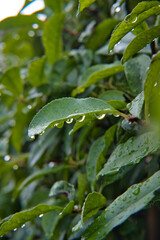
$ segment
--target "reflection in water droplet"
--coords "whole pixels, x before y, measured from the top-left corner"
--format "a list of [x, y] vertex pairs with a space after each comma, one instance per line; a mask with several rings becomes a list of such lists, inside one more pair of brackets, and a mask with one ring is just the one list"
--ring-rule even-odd
[[136, 16], [132, 21], [132, 23], [135, 23], [137, 21], [138, 17]]
[[115, 13], [119, 13], [121, 11], [121, 7], [119, 6], [115, 8]]
[[62, 128], [64, 124], [64, 122], [60, 122], [53, 125], [58, 128]]
[[60, 212], [59, 215], [60, 217], [62, 214], [62, 212]]
[[30, 37], [34, 37], [35, 36], [35, 32], [33, 30], [29, 30], [31, 31], [28, 31], [28, 36]]
[[45, 215], [43, 214], [41, 214], [40, 213], [39, 218], [41, 218]]
[[14, 165], [13, 168], [13, 170], [18, 170], [19, 166], [18, 168], [18, 165]]
[[138, 195], [140, 192], [140, 187], [138, 186], [133, 192], [134, 195]]
[[35, 138], [35, 136], [33, 134], [30, 138], [30, 140], [34, 140]]
[[67, 125], [68, 124], [71, 124], [73, 122], [73, 118], [66, 120]]
[[25, 224], [24, 224], [21, 226], [22, 230], [25, 226]]
[[28, 109], [32, 109], [32, 106], [30, 105], [27, 106]]
[[51, 168], [55, 166], [55, 163], [53, 162], [51, 162], [47, 165]]
[[12, 231], [17, 231], [17, 228], [16, 228]]
[[95, 114], [95, 115], [98, 120], [102, 120], [106, 115], [107, 114], [103, 114], [99, 115]]
[[83, 115], [80, 119], [76, 120], [79, 122], [83, 122], [85, 119], [85, 115]]
[[155, 88], [157, 85], [157, 81], [154, 85]]
[[38, 29], [39, 27], [40, 26], [36, 23], [35, 23], [32, 25], [33, 29]]
[[42, 131], [40, 134], [41, 136], [45, 134], [45, 131]]
[[5, 155], [4, 157], [4, 161], [6, 161], [6, 162], [10, 160], [12, 158], [8, 155]]

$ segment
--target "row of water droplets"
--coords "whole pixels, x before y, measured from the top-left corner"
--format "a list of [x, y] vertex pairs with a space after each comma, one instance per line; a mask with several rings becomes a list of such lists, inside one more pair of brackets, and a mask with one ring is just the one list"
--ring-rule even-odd
[[[63, 120], [62, 122], [54, 123], [53, 126], [54, 127], [62, 128], [64, 124]], [[100, 120], [104, 119], [106, 115], [107, 114], [103, 114], [97, 115], [99, 114], [94, 114], [97, 119]], [[80, 123], [84, 121], [86, 117], [85, 115], [82, 116], [76, 121]], [[73, 122], [74, 118], [70, 118], [66, 120], [67, 125], [68, 124], [71, 124]], [[35, 138], [34, 134], [33, 136], [30, 137], [30, 140], [34, 140]], [[45, 131], [42, 131], [40, 134], [41, 136], [44, 135]], [[113, 115], [116, 117], [119, 117], [119, 115], [117, 114]]]
[[[26, 224], [24, 224], [20, 227], [21, 229], [25, 228]], [[40, 213], [39, 218], [41, 218], [45, 215], [43, 214], [41, 214]], [[14, 231], [14, 232], [18, 230], [18, 228], [16, 228], [12, 230]]]

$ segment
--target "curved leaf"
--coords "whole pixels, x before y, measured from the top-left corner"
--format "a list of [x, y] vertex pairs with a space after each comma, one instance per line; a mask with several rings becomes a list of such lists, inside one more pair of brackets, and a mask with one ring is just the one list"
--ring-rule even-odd
[[137, 96], [132, 102], [127, 105], [127, 107], [129, 110], [129, 111], [132, 115], [133, 116], [139, 118], [141, 118], [141, 114], [144, 102], [144, 92], [142, 91], [141, 93], [137, 95]]
[[120, 41], [126, 34], [152, 15], [159, 15], [160, 13], [159, 1], [152, 1], [154, 2], [149, 1], [150, 2], [142, 2], [137, 5], [130, 14], [126, 17], [120, 25], [116, 28], [111, 37], [108, 49], [109, 52], [113, 49], [114, 45]]
[[149, 154], [154, 152], [158, 150], [160, 146], [160, 142], [158, 138], [156, 137], [154, 133], [150, 132], [134, 137], [132, 137], [126, 142], [118, 145], [117, 147], [112, 153], [106, 164], [105, 164], [103, 169], [99, 172], [98, 177], [101, 176], [107, 176], [118, 174], [122, 167], [129, 166], [139, 163], [141, 159], [148, 155]]
[[131, 215], [137, 212], [145, 207], [154, 197], [154, 192], [160, 188], [160, 171], [158, 171], [151, 177], [145, 181], [145, 182], [133, 185], [124, 193], [113, 201], [97, 219], [87, 228], [84, 234], [84, 239], [89, 240], [99, 240], [104, 239], [105, 236], [115, 227], [122, 223]]
[[160, 37], [160, 26], [156, 26], [148, 30], [142, 32], [134, 38], [131, 42], [127, 47], [124, 53], [122, 61], [125, 62], [140, 50], [142, 49], [148, 44], [155, 39], [155, 38]]
[[[118, 111], [116, 110], [108, 104], [103, 101], [99, 99], [93, 98], [82, 99], [68, 98], [60, 98], [62, 99], [58, 99], [54, 100], [42, 108], [35, 116], [31, 122], [29, 128], [28, 135], [31, 137], [35, 135], [35, 134], [39, 134], [43, 132], [46, 128], [53, 126], [57, 126], [57, 124], [63, 125], [64, 121], [67, 121], [67, 123], [71, 123], [74, 117], [77, 120], [82, 122], [88, 114], [103, 114], [110, 113], [117, 114]], [[81, 119], [77, 119], [81, 117], [83, 117]]]
[[82, 76], [81, 82], [79, 87], [73, 91], [72, 95], [74, 96], [78, 94], [79, 93], [84, 92], [85, 88], [86, 88], [96, 83], [100, 80], [116, 74], [124, 71], [124, 66], [122, 66], [120, 62], [114, 62], [116, 63], [108, 64], [99, 64], [91, 67], [86, 70]]
[[11, 231], [20, 227], [27, 222], [30, 221], [35, 218], [42, 214], [52, 211], [58, 211], [62, 210], [62, 208], [57, 206], [52, 206], [44, 204], [40, 204], [35, 207], [27, 210], [26, 210], [16, 213], [15, 214], [10, 216], [5, 219], [3, 219], [0, 223], [0, 236], [2, 236]]
[[88, 195], [85, 200], [82, 210], [82, 214], [81, 217], [82, 223], [86, 222], [88, 219], [89, 218], [96, 214], [98, 211], [100, 209], [106, 205], [106, 199], [102, 194], [95, 192], [89, 194]]

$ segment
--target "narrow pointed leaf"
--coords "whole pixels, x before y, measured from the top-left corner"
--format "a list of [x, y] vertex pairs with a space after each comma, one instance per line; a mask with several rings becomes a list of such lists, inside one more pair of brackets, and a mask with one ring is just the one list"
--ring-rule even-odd
[[148, 119], [149, 109], [149, 105], [150, 99], [152, 92], [153, 88], [158, 84], [160, 80], [159, 81], [160, 77], [160, 53], [158, 53], [152, 60], [151, 66], [150, 66], [147, 77], [144, 88], [145, 102], [145, 115], [146, 119]]
[[129, 166], [139, 163], [141, 159], [150, 154], [156, 151], [160, 148], [160, 142], [156, 135], [152, 132], [148, 132], [141, 135], [140, 136], [132, 137], [126, 142], [118, 145], [114, 151], [112, 153], [106, 164], [105, 164], [103, 169], [99, 172], [98, 176], [107, 176], [118, 174], [122, 167]]
[[155, 197], [154, 192], [160, 188], [160, 170], [156, 173], [151, 177], [142, 183], [137, 184], [133, 185], [124, 193], [113, 201], [105, 210], [86, 230], [84, 234], [84, 239], [89, 240], [99, 240], [104, 239], [105, 236], [114, 228], [125, 221], [128, 217], [142, 209]]
[[42, 108], [35, 116], [31, 122], [29, 127], [29, 131], [28, 133], [30, 137], [36, 135], [34, 134], [39, 134], [45, 130], [45, 129], [58, 123], [62, 123], [67, 120], [69, 120], [73, 121], [73, 118], [77, 119], [81, 117], [82, 116], [90, 114], [100, 114], [111, 113], [115, 114], [119, 111], [116, 110], [108, 104], [103, 101], [99, 99], [93, 98], [82, 99], [68, 98], [60, 98], [62, 99], [58, 99], [54, 100]]
[[45, 23], [44, 27], [43, 38], [43, 42], [45, 50], [49, 63], [52, 65], [60, 58], [62, 49], [62, 36], [61, 38], [63, 24], [64, 20], [64, 15], [62, 14], [55, 14]]
[[40, 204], [35, 207], [27, 210], [26, 210], [16, 213], [10, 216], [5, 219], [3, 219], [0, 223], [0, 236], [2, 236], [11, 231], [19, 227], [20, 227], [27, 222], [30, 221], [35, 218], [42, 214], [52, 211], [58, 211], [62, 210], [62, 208], [57, 206], [53, 206], [42, 204]]
[[125, 62], [140, 50], [144, 48], [144, 47], [155, 39], [155, 38], [160, 37], [160, 26], [154, 26], [156, 27], [152, 27], [152, 28], [141, 33], [136, 36], [127, 47], [124, 53], [122, 61]]
[[124, 66], [122, 66], [120, 62], [116, 62], [112, 64], [99, 64], [91, 67], [86, 70], [82, 76], [81, 82], [79, 87], [73, 91], [72, 95], [74, 96], [78, 94], [79, 93], [83, 92], [87, 87], [91, 86], [91, 85], [96, 83], [104, 78], [106, 78], [108, 77], [124, 71]]
[[126, 34], [137, 26], [148, 18], [153, 15], [159, 15], [160, 13], [159, 1], [152, 1], [154, 2], [148, 1], [150, 2], [142, 2], [137, 5], [133, 10], [123, 21], [115, 30], [112, 35], [110, 41], [108, 51], [109, 49], [109, 52], [113, 49], [114, 45], [120, 41]]
[[86, 168], [87, 172], [87, 176], [89, 181], [91, 184], [92, 189], [94, 189], [95, 185], [96, 176], [98, 171], [100, 171], [101, 166], [105, 161], [105, 155], [110, 145], [113, 140], [117, 125], [113, 125], [113, 126], [109, 128], [103, 136], [94, 141], [90, 149], [88, 156]]

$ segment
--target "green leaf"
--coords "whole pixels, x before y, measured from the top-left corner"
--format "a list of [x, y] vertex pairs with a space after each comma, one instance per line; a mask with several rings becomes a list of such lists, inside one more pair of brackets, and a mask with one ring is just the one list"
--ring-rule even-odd
[[100, 80], [116, 74], [124, 71], [124, 66], [122, 66], [120, 62], [114, 62], [116, 63], [108, 64], [99, 64], [91, 67], [86, 70], [82, 76], [81, 82], [79, 87], [72, 92], [72, 96], [74, 96], [78, 94], [79, 93], [84, 92], [85, 88], [86, 88], [96, 83]]
[[99, 96], [99, 98], [105, 101], [109, 104], [116, 109], [120, 109], [119, 110], [126, 108], [126, 104], [124, 94], [122, 91], [114, 90], [110, 90], [106, 91]]
[[147, 56], [142, 54], [132, 59], [131, 59], [125, 63], [125, 72], [129, 86], [133, 93], [137, 94], [141, 92], [143, 90], [145, 81], [147, 76], [147, 72], [151, 62], [150, 57]]
[[45, 0], [45, 6], [50, 7], [54, 12], [55, 13], [60, 13], [62, 10], [62, 0], [55, 1], [51, 0]]
[[34, 173], [25, 179], [15, 191], [14, 194], [14, 199], [18, 198], [17, 197], [21, 192], [24, 188], [34, 181], [41, 178], [46, 175], [53, 173], [55, 173], [61, 171], [66, 168], [68, 167], [64, 165], [59, 165], [61, 166], [56, 166], [52, 168], [45, 168]]
[[96, 180], [96, 176], [98, 171], [100, 171], [102, 165], [105, 161], [105, 155], [110, 145], [113, 140], [117, 125], [114, 125], [113, 126], [109, 128], [103, 136], [94, 141], [90, 149], [88, 156], [86, 168], [87, 174], [88, 179], [91, 184], [92, 190], [95, 188]]
[[79, 0], [78, 14], [79, 13], [82, 11], [83, 11], [84, 8], [88, 7], [94, 2], [96, 1], [94, 0]]
[[154, 2], [148, 1], [150, 2], [140, 2], [133, 10], [122, 22], [115, 30], [112, 35], [110, 40], [108, 50], [109, 52], [113, 49], [114, 45], [120, 41], [126, 34], [137, 26], [148, 18], [153, 15], [159, 15], [160, 13], [159, 1], [152, 1]]
[[78, 176], [78, 196], [80, 204], [81, 205], [82, 205], [85, 198], [85, 194], [87, 191], [88, 193], [90, 189], [88, 180], [86, 174], [79, 173]]
[[82, 210], [82, 214], [81, 217], [82, 223], [85, 223], [88, 219], [89, 218], [96, 214], [98, 211], [100, 209], [106, 205], [106, 199], [102, 194], [95, 192], [89, 194], [88, 195], [85, 200]]
[[159, 69], [160, 63], [160, 53], [159, 53], [153, 57], [150, 68], [149, 68], [147, 77], [144, 88], [145, 102], [145, 115], [146, 119], [148, 119], [149, 111], [149, 105], [150, 99], [154, 86], [156, 86], [159, 81], [160, 77], [160, 67]]
[[97, 219], [87, 228], [84, 234], [84, 239], [91, 240], [99, 240], [104, 239], [104, 238], [112, 229], [125, 221], [128, 217], [142, 209], [155, 197], [154, 192], [160, 188], [160, 170], [156, 173], [151, 177], [142, 183], [136, 184], [131, 186], [128, 190], [113, 201]]
[[38, 59], [32, 61], [29, 66], [28, 70], [29, 72], [29, 76], [28, 76], [30, 81], [33, 86], [37, 87], [41, 85], [46, 83], [45, 68], [46, 61], [46, 57], [44, 55], [42, 58], [38, 58]]
[[54, 211], [61, 210], [62, 208], [57, 206], [53, 206], [42, 204], [40, 204], [35, 207], [27, 210], [26, 210], [16, 213], [10, 216], [5, 219], [3, 219], [0, 223], [0, 236], [2, 236], [11, 231], [19, 227], [20, 227], [27, 222], [30, 221], [35, 218], [42, 214], [44, 214], [50, 211]]
[[63, 180], [59, 181], [55, 183], [53, 183], [55, 184], [51, 187], [49, 195], [50, 197], [59, 195], [60, 194], [67, 194], [68, 198], [71, 200], [73, 200], [75, 195], [75, 190], [74, 185], [71, 184], [65, 181], [61, 181]]
[[16, 97], [19, 97], [20, 93], [21, 95], [23, 91], [23, 82], [20, 75], [20, 71], [19, 67], [13, 67], [9, 69], [1, 76], [1, 82], [6, 88], [8, 90]]
[[106, 19], [96, 26], [86, 45], [88, 49], [89, 48], [95, 50], [100, 47], [104, 44], [105, 44], [105, 42], [109, 37], [113, 29], [120, 21], [121, 20], [117, 19], [108, 18]]
[[0, 22], [0, 30], [12, 29], [13, 28], [26, 27], [31, 26], [35, 23], [39, 24], [43, 24], [43, 22], [38, 19], [35, 14], [29, 15], [23, 15], [19, 14], [19, 15], [12, 17], [7, 18]]
[[70, 98], [60, 98], [62, 99], [58, 99], [54, 100], [42, 108], [35, 116], [31, 122], [29, 128], [28, 135], [31, 137], [35, 135], [35, 134], [39, 134], [43, 132], [46, 128], [53, 126], [57, 126], [58, 123], [60, 128], [61, 127], [63, 126], [64, 121], [67, 121], [67, 123], [72, 123], [73, 119], [74, 118], [79, 121], [83, 121], [85, 117], [82, 116], [86, 116], [89, 114], [99, 114], [101, 115], [96, 115], [98, 119], [102, 119], [105, 115], [102, 116], [102, 114], [110, 113], [117, 114], [118, 111], [116, 110], [108, 104], [103, 101], [99, 99], [93, 98], [80, 99]]
[[160, 36], [160, 26], [155, 26], [148, 30], [144, 31], [136, 36], [127, 47], [123, 55], [123, 56], [122, 62], [124, 63], [125, 62], [140, 50], [142, 49], [148, 44], [156, 38]]
[[64, 19], [64, 15], [62, 14], [54, 14], [44, 25], [43, 38], [43, 42], [45, 50], [49, 63], [52, 65], [58, 60], [60, 59], [62, 50], [62, 37], [61, 37], [63, 25]]
[[140, 119], [141, 117], [142, 110], [144, 103], [144, 92], [142, 91], [132, 102], [127, 105], [127, 107], [129, 110], [129, 111], [132, 115], [132, 116], [136, 117]]
[[[132, 137], [129, 139], [124, 143], [119, 144], [112, 153], [106, 164], [105, 164], [103, 169], [99, 172], [98, 177], [103, 176], [108, 176], [117, 174], [117, 177], [123, 167], [128, 166], [134, 165], [140, 162], [140, 160], [149, 154], [156, 152], [159, 148], [160, 146], [160, 142], [153, 132], [149, 132], [141, 135], [140, 136]], [[110, 181], [113, 179], [109, 179]]]

